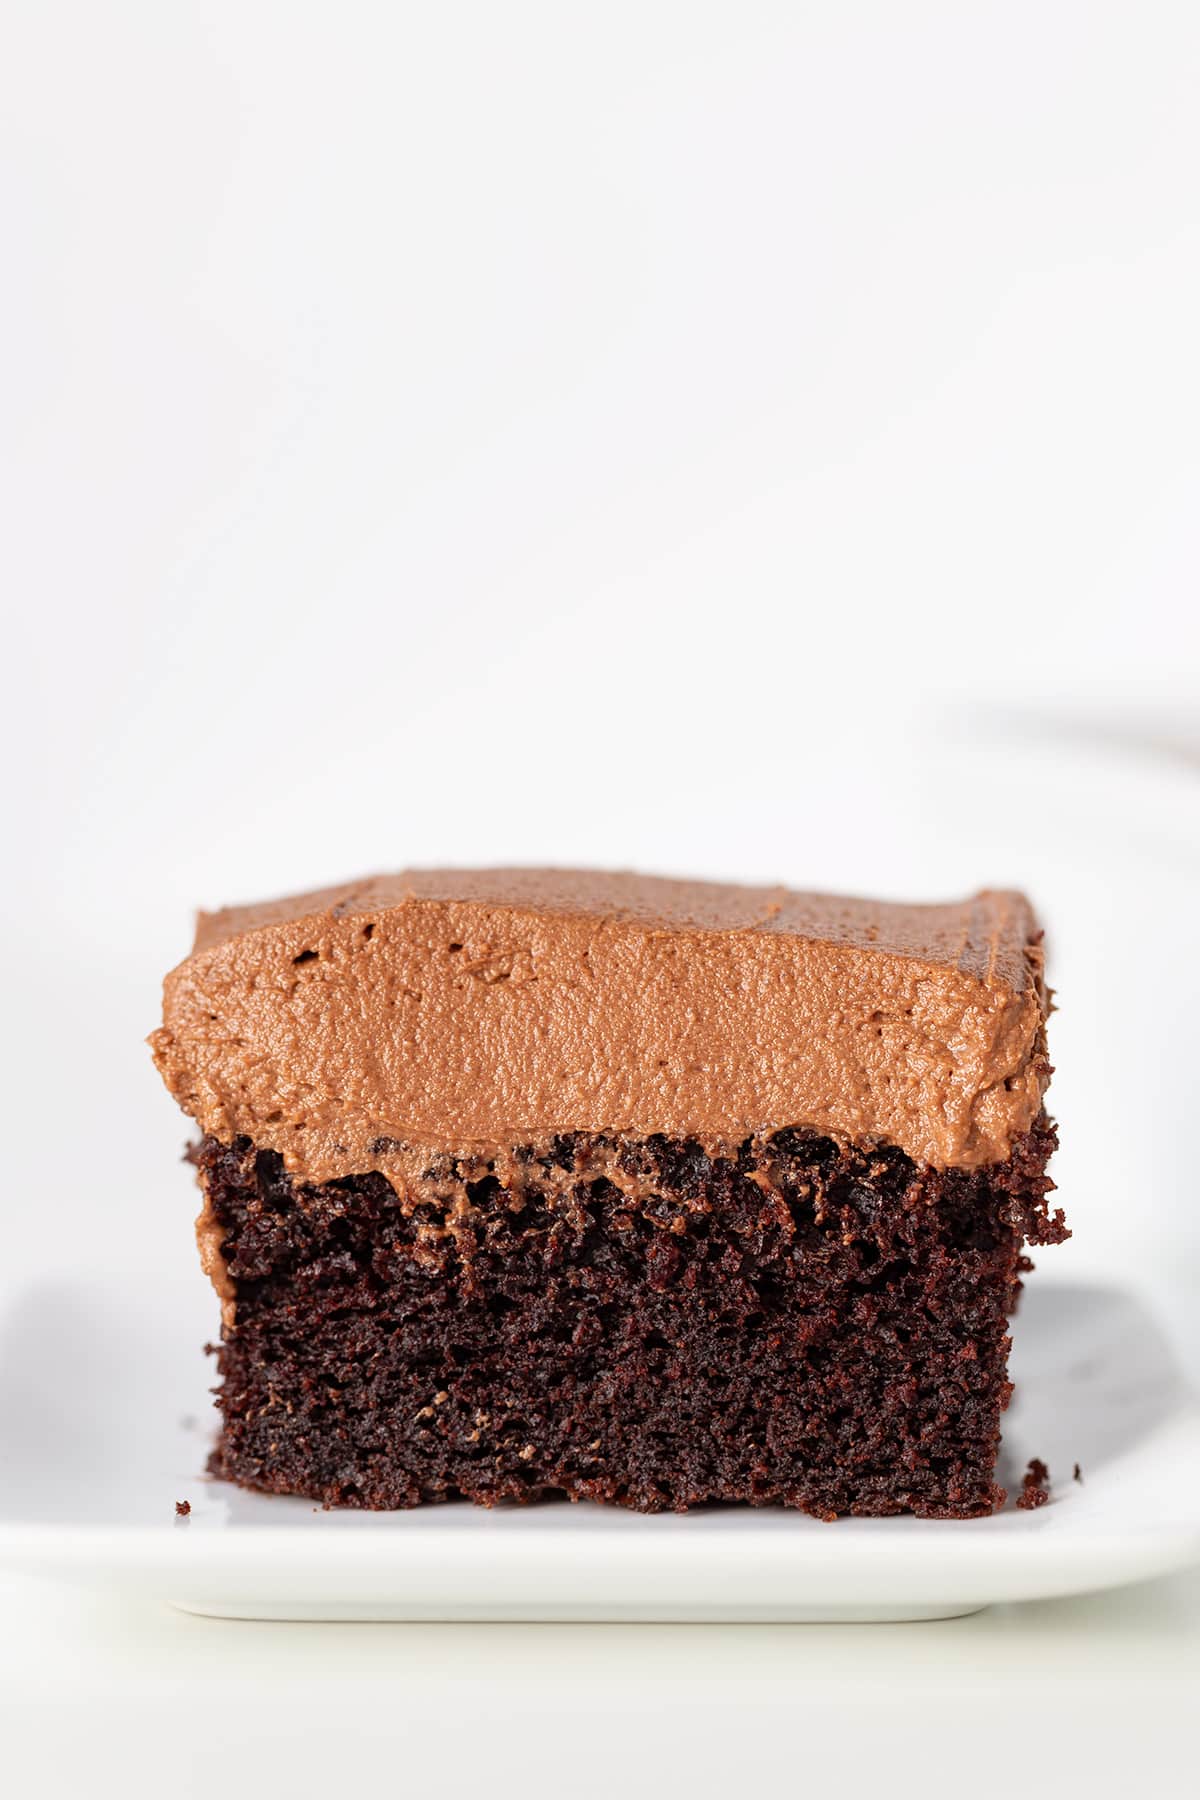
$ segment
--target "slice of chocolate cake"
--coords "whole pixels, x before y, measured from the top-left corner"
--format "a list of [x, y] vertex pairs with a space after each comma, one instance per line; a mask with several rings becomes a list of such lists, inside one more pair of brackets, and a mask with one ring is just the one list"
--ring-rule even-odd
[[150, 1040], [164, 1081], [204, 1134], [191, 1153], [205, 1195], [198, 1230], [202, 1261], [224, 1303], [216, 1474], [253, 1488], [378, 1509], [457, 1497], [488, 1503], [562, 1494], [656, 1511], [712, 1501], [779, 1503], [812, 1512], [966, 1517], [989, 1513], [1004, 1497], [993, 1479], [1007, 1384], [1008, 1325], [1028, 1244], [1062, 1240], [1062, 1215], [1046, 1209], [1054, 1131], [1041, 1106], [1048, 1075], [1040, 933], [1022, 896], [988, 892], [959, 905], [910, 906], [611, 874], [526, 871], [414, 872], [200, 918], [194, 952], [165, 980], [164, 1025]]

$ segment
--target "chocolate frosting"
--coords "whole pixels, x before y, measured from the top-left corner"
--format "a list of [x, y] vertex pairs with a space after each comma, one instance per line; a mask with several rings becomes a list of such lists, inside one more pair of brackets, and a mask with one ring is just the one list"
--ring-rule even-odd
[[547, 870], [414, 871], [199, 917], [194, 950], [164, 981], [164, 1024], [149, 1040], [165, 1084], [204, 1131], [228, 1142], [240, 1134], [281, 1153], [289, 1172], [315, 1182], [372, 1169], [403, 1171], [416, 1144], [464, 1156], [575, 1131], [694, 1137], [713, 1147], [789, 1126], [897, 1145], [920, 1163], [967, 1168], [1002, 1159], [1037, 1116], [1048, 1079], [1040, 935], [1027, 900], [1012, 892], [984, 892], [960, 904], [912, 905], [611, 873]]

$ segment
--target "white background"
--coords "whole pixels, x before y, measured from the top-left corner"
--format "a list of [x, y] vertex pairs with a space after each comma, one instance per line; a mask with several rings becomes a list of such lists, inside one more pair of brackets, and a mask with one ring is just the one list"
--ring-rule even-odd
[[175, 1160], [184, 1132], [143, 1051], [164, 970], [187, 950], [192, 909], [411, 863], [584, 862], [931, 898], [1004, 882], [1028, 886], [1050, 928], [1061, 1193], [1077, 1234], [1054, 1273], [1125, 1280], [1149, 1292], [1184, 1354], [1199, 1359], [1200, 1242], [1193, 1161], [1200, 880], [1200, 330], [1200, 10], [1186, 3], [762, 4], [57, 4], [4, 7], [0, 51], [0, 495], [5, 613], [4, 752], [5, 1290], [67, 1265], [130, 1287], [190, 1258], [191, 1182]]

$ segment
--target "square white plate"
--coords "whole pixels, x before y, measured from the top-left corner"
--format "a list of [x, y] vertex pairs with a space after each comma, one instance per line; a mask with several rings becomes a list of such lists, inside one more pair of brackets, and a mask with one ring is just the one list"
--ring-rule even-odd
[[[30, 1291], [5, 1318], [0, 1336], [0, 1564], [102, 1584], [136, 1585], [190, 1611], [237, 1617], [304, 1619], [868, 1620], [951, 1617], [994, 1602], [1041, 1598], [1115, 1586], [1200, 1561], [1200, 1413], [1148, 1316], [1121, 1292], [1033, 1282], [1015, 1325], [1017, 1397], [1007, 1416], [1001, 1478], [1015, 1496], [1027, 1460], [1038, 1456], [1051, 1467], [1052, 1500], [1037, 1511], [1005, 1510], [979, 1521], [845, 1520], [829, 1525], [784, 1510], [719, 1508], [657, 1518], [566, 1502], [488, 1512], [461, 1503], [392, 1514], [318, 1510], [305, 1501], [249, 1495], [205, 1477], [212, 1367], [198, 1349], [213, 1326], [211, 1297], [198, 1281], [160, 1298], [156, 1312], [81, 1288]], [[187, 1499], [192, 1514], [177, 1521], [174, 1502]]]

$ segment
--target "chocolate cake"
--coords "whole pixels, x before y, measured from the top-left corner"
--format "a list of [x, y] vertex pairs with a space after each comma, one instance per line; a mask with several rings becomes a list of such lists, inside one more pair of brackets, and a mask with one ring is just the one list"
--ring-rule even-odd
[[216, 1474], [256, 1489], [375, 1509], [462, 1497], [486, 1504], [562, 1495], [653, 1511], [712, 1502], [778, 1503], [813, 1513], [977, 1517], [1004, 1500], [995, 1476], [1012, 1312], [1029, 1245], [1065, 1238], [1061, 1212], [1051, 1214], [1041, 935], [1022, 896], [993, 891], [956, 905], [902, 905], [618, 874], [517, 870], [408, 873], [200, 917], [193, 953], [166, 978], [163, 1025], [150, 1040], [164, 1081], [203, 1134], [189, 1152], [202, 1184], [200, 1257], [223, 1302]]

